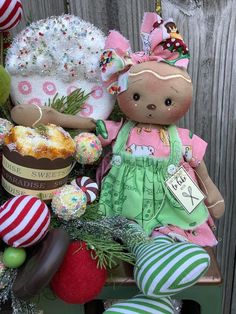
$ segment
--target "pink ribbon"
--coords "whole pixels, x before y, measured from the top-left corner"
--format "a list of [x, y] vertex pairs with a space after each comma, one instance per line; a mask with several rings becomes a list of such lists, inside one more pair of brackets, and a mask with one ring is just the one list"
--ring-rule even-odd
[[176, 26], [172, 19], [164, 21], [157, 13], [145, 12], [141, 27], [141, 36], [143, 44], [143, 51], [132, 53], [129, 41], [118, 32], [116, 31], [111, 31], [106, 40], [105, 49], [100, 59], [101, 78], [107, 88], [109, 93], [113, 94], [117, 94], [122, 92], [128, 88], [128, 70], [132, 65], [149, 61], [165, 62], [171, 65], [184, 68], [187, 68], [190, 56], [187, 47], [178, 31]]

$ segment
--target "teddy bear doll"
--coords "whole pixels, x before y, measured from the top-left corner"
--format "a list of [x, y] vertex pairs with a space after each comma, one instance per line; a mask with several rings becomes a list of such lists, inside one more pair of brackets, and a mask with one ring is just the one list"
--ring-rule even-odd
[[[105, 48], [100, 60], [101, 77], [111, 95], [116, 93], [119, 107], [126, 117], [125, 123], [121, 122], [104, 121], [104, 128], [100, 138], [104, 147], [112, 143], [112, 158], [110, 168], [102, 182], [99, 206], [105, 216], [119, 215], [128, 218], [130, 222], [123, 231], [125, 242], [136, 258], [134, 270], [134, 277], [141, 293], [127, 301], [113, 305], [105, 313], [173, 313], [170, 296], [193, 285], [205, 272], [209, 265], [209, 256], [201, 246], [215, 246], [217, 242], [212, 232], [213, 218], [218, 218], [224, 213], [224, 202], [219, 191], [210, 178], [203, 159], [207, 143], [188, 130], [174, 126], [188, 112], [192, 99], [192, 82], [186, 70], [189, 60], [189, 51], [173, 21], [169, 19], [165, 21], [155, 13], [145, 13], [141, 29], [144, 51], [131, 54], [129, 42], [118, 31], [111, 31], [106, 41]], [[180, 184], [182, 197], [172, 193]], [[199, 197], [200, 188], [206, 196]], [[189, 199], [187, 204], [183, 199]]]

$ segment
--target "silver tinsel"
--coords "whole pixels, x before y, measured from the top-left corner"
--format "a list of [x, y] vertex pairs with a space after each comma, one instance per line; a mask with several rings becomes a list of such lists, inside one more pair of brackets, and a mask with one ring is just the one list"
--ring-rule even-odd
[[137, 244], [150, 242], [150, 238], [148, 236], [138, 224], [134, 224], [124, 217], [120, 216], [114, 216], [112, 217], [106, 217], [102, 219], [93, 221], [80, 220], [76, 220], [62, 223], [61, 227], [65, 228], [70, 235], [74, 239], [80, 239], [82, 235], [86, 234], [90, 235], [94, 235], [102, 239], [107, 239], [111, 240], [114, 239], [120, 241], [128, 247]]
[[7, 301], [11, 300], [12, 303], [11, 303], [13, 314], [36, 314], [40, 313], [35, 304], [25, 302], [20, 300], [14, 296], [12, 289], [13, 284], [15, 279], [17, 275], [17, 270], [8, 268], [1, 277], [0, 280], [0, 284], [4, 284], [4, 288], [0, 291], [0, 313], [1, 311], [1, 306]]

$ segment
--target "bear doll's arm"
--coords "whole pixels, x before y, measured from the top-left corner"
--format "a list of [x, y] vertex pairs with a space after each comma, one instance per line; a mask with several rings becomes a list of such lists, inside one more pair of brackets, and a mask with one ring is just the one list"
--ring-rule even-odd
[[225, 206], [224, 201], [221, 194], [218, 189], [209, 176], [206, 166], [204, 161], [201, 161], [200, 165], [194, 170], [197, 172], [197, 178], [199, 185], [202, 190], [206, 195], [206, 198], [205, 203], [210, 213], [213, 218], [219, 218], [223, 215], [225, 210]]
[[84, 130], [91, 131], [95, 130], [96, 126], [96, 121], [91, 118], [87, 118], [76, 115], [65, 114], [61, 113], [50, 107], [44, 106], [31, 105], [27, 104], [26, 105], [22, 104], [23, 105], [18, 105], [14, 107], [11, 111], [11, 118], [16, 124], [28, 127], [35, 127], [41, 124], [47, 124], [51, 123], [60, 126], [64, 128], [79, 129]]

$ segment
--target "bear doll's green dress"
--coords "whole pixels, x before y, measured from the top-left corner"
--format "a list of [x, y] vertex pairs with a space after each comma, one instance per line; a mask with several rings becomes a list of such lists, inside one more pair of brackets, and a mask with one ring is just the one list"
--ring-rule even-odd
[[178, 134], [176, 126], [172, 125], [168, 127], [170, 147], [170, 153], [168, 158], [158, 158], [150, 156], [135, 156], [125, 150], [127, 141], [131, 130], [136, 124], [132, 121], [128, 121], [121, 129], [117, 137], [113, 150], [112, 166], [102, 185], [100, 200], [100, 210], [107, 216], [120, 215], [138, 223], [148, 235], [151, 234], [154, 228], [171, 224], [186, 230], [192, 229], [200, 225], [207, 220], [209, 214], [205, 205], [202, 201], [190, 215], [173, 196], [168, 189], [165, 183], [169, 176], [168, 167], [173, 167], [178, 168], [182, 159], [182, 144]]

